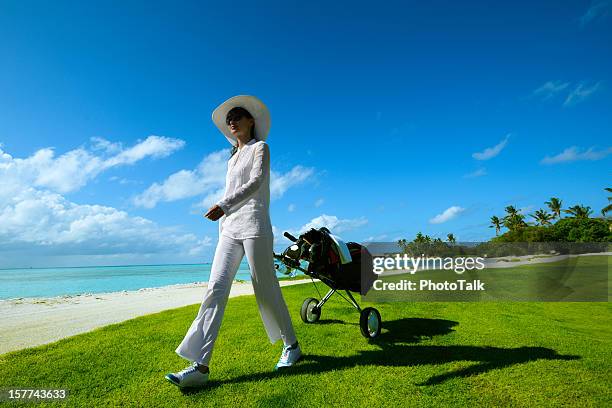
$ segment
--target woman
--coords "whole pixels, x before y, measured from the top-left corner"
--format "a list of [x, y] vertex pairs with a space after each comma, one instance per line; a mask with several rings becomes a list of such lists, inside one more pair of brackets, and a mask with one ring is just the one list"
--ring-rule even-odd
[[238, 95], [229, 99], [215, 109], [212, 115], [213, 122], [233, 146], [232, 153], [228, 163], [225, 193], [222, 200], [210, 208], [204, 216], [213, 221], [219, 220], [219, 239], [214, 256], [208, 286], [198, 314], [176, 352], [180, 356], [193, 362], [191, 366], [177, 373], [167, 374], [165, 378], [181, 388], [201, 386], [207, 382], [209, 373], [209, 363], [233, 280], [244, 255], [249, 263], [254, 291], [262, 320], [271, 344], [282, 338], [284, 345], [283, 351], [275, 369], [291, 366], [301, 357], [301, 351], [296, 338], [289, 313], [275, 273], [273, 254], [273, 235], [269, 212], [270, 189], [269, 185], [270, 171], [270, 158], [269, 147], [265, 142], [270, 126], [270, 119], [267, 107], [255, 96]]

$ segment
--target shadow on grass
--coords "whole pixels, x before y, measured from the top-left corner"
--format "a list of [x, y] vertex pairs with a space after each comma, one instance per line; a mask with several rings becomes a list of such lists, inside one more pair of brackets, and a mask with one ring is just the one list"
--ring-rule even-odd
[[322, 319], [314, 323], [312, 323], [317, 325], [320, 324], [335, 324], [354, 325], [358, 325], [355, 323], [345, 322], [345, 321], [337, 319]]
[[436, 345], [416, 345], [422, 338], [450, 334], [458, 323], [450, 320], [417, 318], [406, 318], [393, 321], [384, 322], [385, 331], [376, 339], [369, 342], [378, 346], [380, 350], [365, 350], [351, 356], [335, 356], [312, 354], [304, 354], [301, 361], [293, 367], [277, 372], [262, 372], [239, 376], [232, 379], [220, 381], [211, 380], [205, 389], [199, 390], [183, 391], [187, 393], [195, 393], [226, 384], [258, 381], [275, 378], [280, 375], [290, 375], [313, 374], [358, 366], [399, 366], [436, 365], [459, 361], [470, 361], [479, 363], [468, 367], [431, 377], [423, 383], [417, 384], [422, 386], [439, 384], [453, 378], [470, 376], [486, 372], [491, 370], [542, 359], [547, 360], [575, 360], [581, 357], [570, 355], [560, 355], [554, 350], [542, 347], [528, 347], [508, 348], [481, 346], [452, 345], [448, 346]]
[[434, 336], [447, 335], [454, 331], [453, 327], [459, 324], [458, 322], [442, 319], [414, 318], [405, 318], [391, 321], [383, 321], [382, 326], [384, 330], [376, 339], [369, 340], [371, 344], [377, 344], [384, 348], [387, 344], [404, 343], [416, 343], [425, 338], [431, 339]]

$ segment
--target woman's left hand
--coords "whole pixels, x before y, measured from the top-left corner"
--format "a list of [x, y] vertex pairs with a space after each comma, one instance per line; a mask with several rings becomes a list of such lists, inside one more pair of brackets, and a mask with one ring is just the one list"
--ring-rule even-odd
[[204, 217], [208, 218], [213, 221], [217, 221], [220, 217], [224, 215], [224, 211], [217, 205], [213, 205], [208, 211], [204, 216]]

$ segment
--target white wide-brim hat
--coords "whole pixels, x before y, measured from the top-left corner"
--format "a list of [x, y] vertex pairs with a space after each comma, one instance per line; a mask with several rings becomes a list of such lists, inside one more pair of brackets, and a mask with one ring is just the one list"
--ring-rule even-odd
[[265, 141], [268, 135], [271, 124], [269, 110], [263, 102], [255, 96], [245, 95], [237, 95], [227, 100], [218, 106], [212, 113], [212, 119], [214, 123], [233, 146], [237, 145], [236, 137], [230, 131], [226, 123], [226, 117], [228, 112], [235, 107], [241, 107], [247, 110], [254, 118], [256, 138], [259, 140]]

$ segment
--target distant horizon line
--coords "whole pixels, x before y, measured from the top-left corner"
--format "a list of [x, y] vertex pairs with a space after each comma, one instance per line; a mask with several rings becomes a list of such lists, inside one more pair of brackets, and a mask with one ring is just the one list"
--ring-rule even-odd
[[4, 268], [0, 268], [0, 271], [5, 270], [33, 269], [44, 269], [67, 268], [92, 268], [115, 267], [142, 266], [155, 266], [178, 265], [204, 265], [212, 263], [210, 262], [204, 262], [202, 263], [179, 263], [157, 264], [137, 264], [115, 265], [101, 265], [83, 266], [85, 265], [77, 266], [65, 266], [43, 267], [24, 267]]

